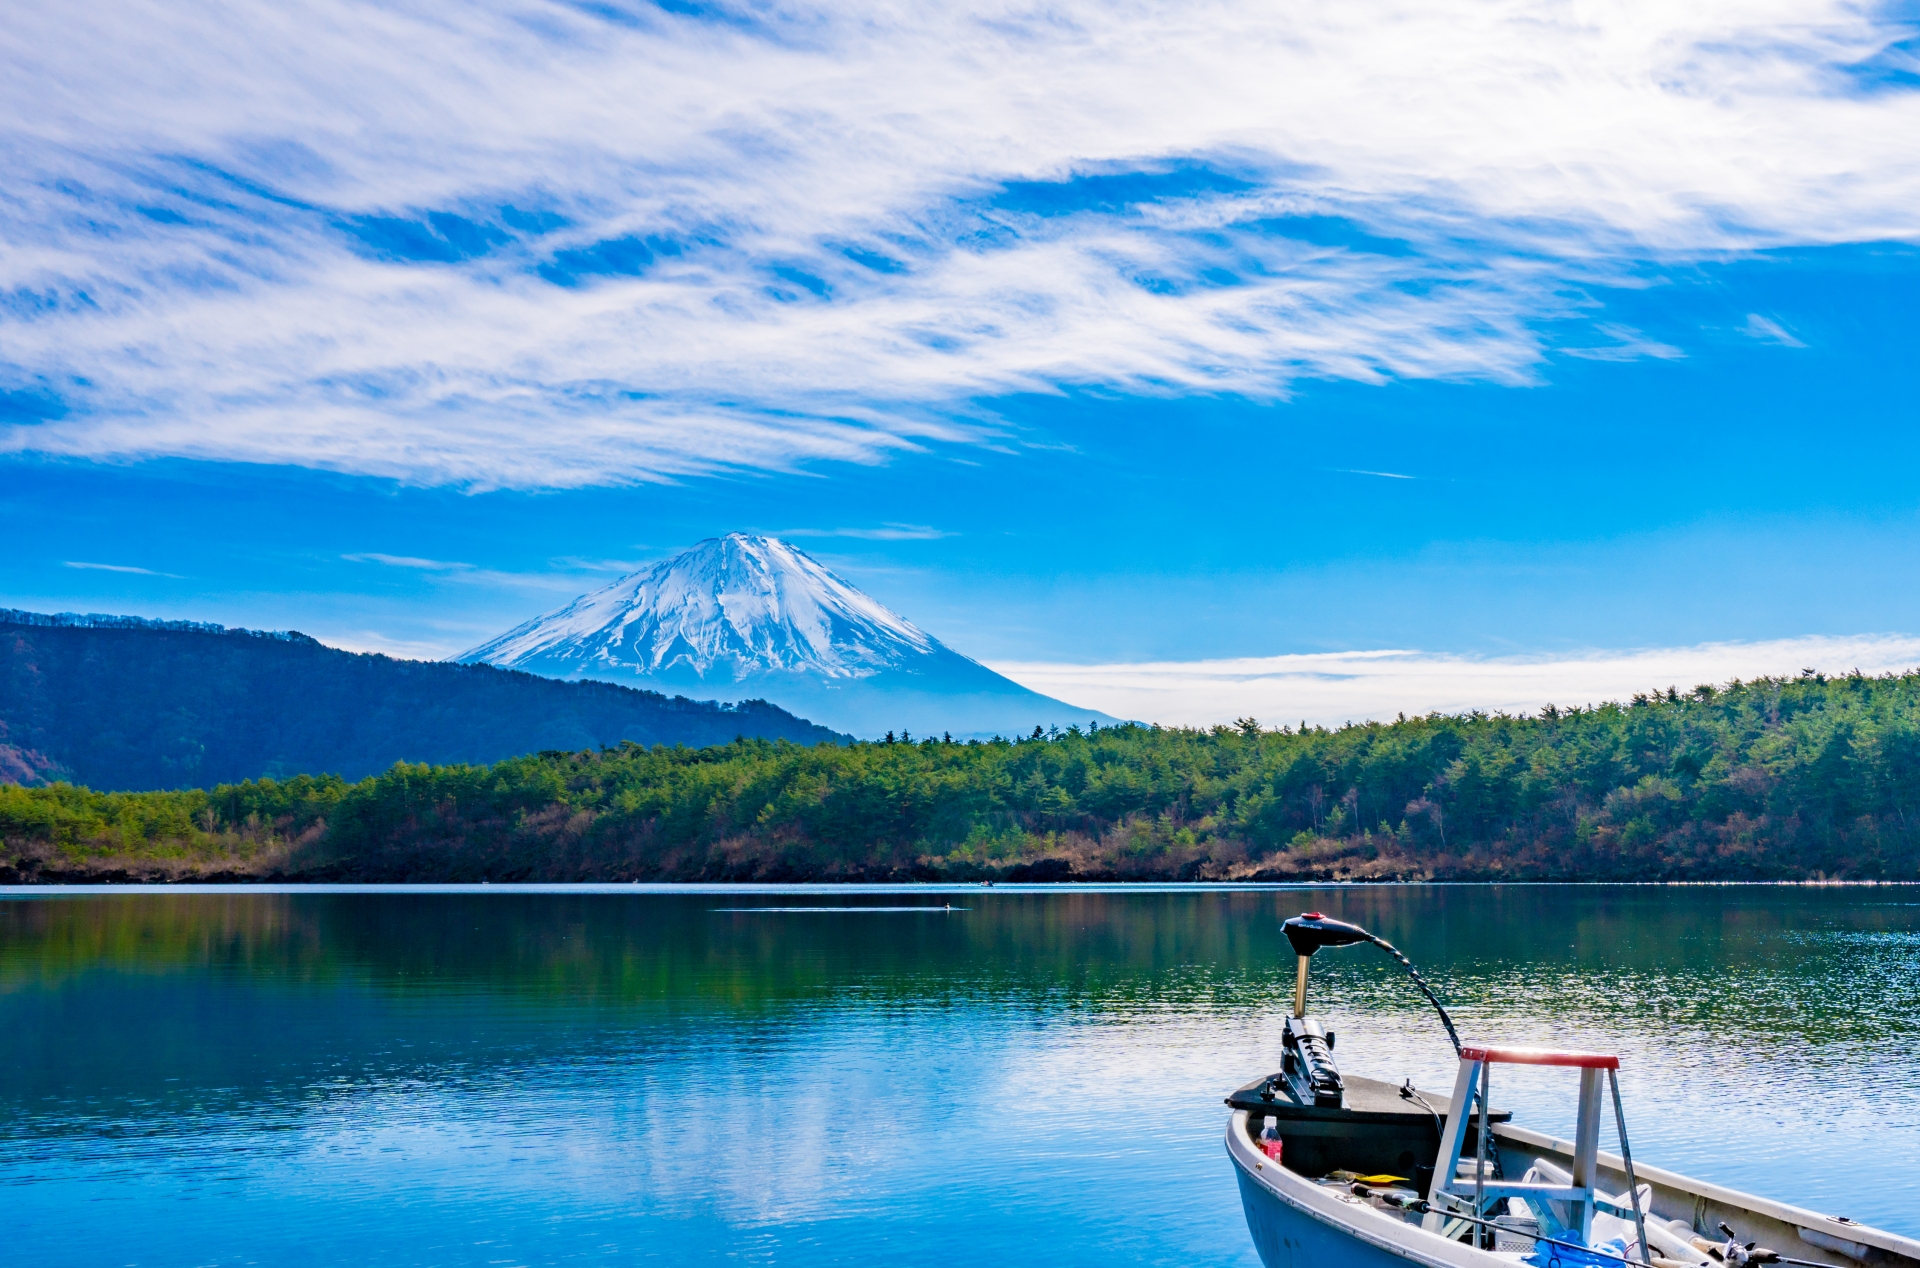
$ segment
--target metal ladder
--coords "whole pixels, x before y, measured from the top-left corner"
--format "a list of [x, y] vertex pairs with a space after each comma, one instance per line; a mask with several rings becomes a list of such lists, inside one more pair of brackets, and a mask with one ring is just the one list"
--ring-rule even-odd
[[[1618, 1058], [1614, 1055], [1464, 1044], [1460, 1050], [1460, 1064], [1427, 1198], [1433, 1208], [1422, 1220], [1426, 1231], [1442, 1233], [1449, 1209], [1471, 1200], [1473, 1216], [1484, 1217], [1486, 1199], [1518, 1196], [1571, 1203], [1581, 1242], [1588, 1242], [1596, 1206], [1633, 1220], [1639, 1239], [1641, 1261], [1651, 1264], [1618, 1085]], [[1570, 1184], [1564, 1186], [1496, 1180], [1487, 1175], [1492, 1148], [1487, 1095], [1490, 1067], [1496, 1063], [1566, 1067], [1580, 1070], [1579, 1097]], [[1628, 1185], [1629, 1212], [1596, 1195], [1598, 1150], [1602, 1111], [1603, 1071], [1611, 1091]], [[1479, 1111], [1475, 1169], [1470, 1182], [1458, 1178], [1467, 1124], [1477, 1098]]]

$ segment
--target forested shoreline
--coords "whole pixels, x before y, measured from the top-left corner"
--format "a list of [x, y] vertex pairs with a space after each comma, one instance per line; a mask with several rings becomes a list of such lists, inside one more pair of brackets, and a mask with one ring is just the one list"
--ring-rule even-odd
[[1920, 674], [1829, 677], [1809, 671], [1802, 676], [1646, 694], [1628, 702], [1522, 716], [1471, 714], [1342, 727], [1264, 729], [1250, 719], [1206, 730], [1124, 726], [974, 743], [905, 735], [878, 742], [810, 745], [747, 739], [705, 749], [627, 744], [595, 751], [542, 753], [485, 766], [402, 765], [355, 783], [327, 776], [252, 781], [204, 790], [105, 794], [64, 785], [0, 788], [0, 878], [10, 882], [104, 880], [566, 881], [570, 880], [1915, 879], [1920, 871]]

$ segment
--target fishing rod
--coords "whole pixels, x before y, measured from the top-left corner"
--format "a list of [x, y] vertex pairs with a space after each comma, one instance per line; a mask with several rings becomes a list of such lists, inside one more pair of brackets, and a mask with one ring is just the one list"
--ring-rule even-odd
[[[1535, 1241], [1593, 1256], [1645, 1268], [1645, 1261], [1537, 1234], [1524, 1234], [1508, 1225], [1447, 1209], [1436, 1207], [1425, 1199], [1405, 1197], [1395, 1191], [1376, 1189], [1357, 1181], [1349, 1186], [1355, 1196], [1376, 1200], [1396, 1209], [1420, 1215], [1437, 1211], [1443, 1216], [1502, 1232], [1529, 1237]], [[1831, 1265], [1789, 1257], [1751, 1242], [1741, 1244], [1733, 1229], [1723, 1221], [1717, 1226], [1729, 1239], [1723, 1248], [1705, 1250], [1701, 1252], [1733, 1268], [1743, 1268], [1747, 1265], [1787, 1264], [1800, 1268], [1832, 1268]]]
[[1724, 1220], [1718, 1223], [1718, 1229], [1729, 1238], [1725, 1246], [1716, 1251], [1711, 1250], [1706, 1252], [1735, 1268], [1750, 1264], [1763, 1265], [1776, 1263], [1794, 1265], [1798, 1268], [1831, 1268], [1814, 1262], [1788, 1257], [1770, 1249], [1758, 1246], [1755, 1242], [1740, 1243], [1737, 1234]]
[[1644, 1261], [1537, 1234], [1526, 1234], [1508, 1225], [1435, 1206], [1425, 1199], [1407, 1198], [1393, 1192], [1372, 1189], [1360, 1183], [1353, 1183], [1350, 1188], [1354, 1195], [1380, 1201], [1393, 1208], [1420, 1215], [1437, 1211], [1445, 1217], [1495, 1230], [1496, 1238], [1499, 1232], [1528, 1237], [1535, 1241], [1589, 1255], [1646, 1268]]

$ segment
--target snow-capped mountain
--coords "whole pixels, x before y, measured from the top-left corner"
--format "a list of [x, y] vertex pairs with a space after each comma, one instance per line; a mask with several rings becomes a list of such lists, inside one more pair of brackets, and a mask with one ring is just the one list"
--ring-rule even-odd
[[832, 728], [870, 736], [887, 730], [966, 735], [1027, 733], [1032, 727], [1115, 720], [1030, 691], [945, 646], [791, 545], [778, 539], [732, 532], [582, 597], [455, 658], [464, 663], [482, 662], [558, 678], [589, 678], [735, 698], [764, 698]]
[[458, 660], [527, 669], [560, 676], [593, 675], [594, 670], [655, 675], [682, 670], [705, 682], [734, 682], [769, 672], [802, 671], [832, 680], [865, 677], [932, 652], [936, 641], [784, 541], [736, 533], [703, 542], [684, 554], [625, 577], [462, 655]]

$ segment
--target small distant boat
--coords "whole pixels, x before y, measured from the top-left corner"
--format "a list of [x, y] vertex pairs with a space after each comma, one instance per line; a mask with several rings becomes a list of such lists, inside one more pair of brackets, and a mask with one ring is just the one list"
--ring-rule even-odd
[[[1234, 1092], [1227, 1135], [1250, 1232], [1265, 1268], [1492, 1268], [1524, 1262], [1542, 1268], [1741, 1268], [1778, 1263], [1816, 1268], [1920, 1268], [1920, 1241], [1636, 1163], [1632, 1159], [1613, 1055], [1462, 1043], [1445, 1008], [1403, 954], [1358, 926], [1309, 912], [1284, 924], [1298, 961], [1294, 1006], [1283, 1036], [1283, 1069]], [[1460, 1060], [1452, 1094], [1444, 1098], [1370, 1079], [1342, 1077], [1331, 1057], [1337, 1035], [1306, 1011], [1310, 959], [1319, 948], [1364, 943], [1381, 947], [1399, 961], [1438, 1013]], [[1558, 1067], [1578, 1076], [1575, 1138], [1568, 1142], [1518, 1125], [1488, 1103], [1491, 1071], [1502, 1064]], [[1609, 1109], [1622, 1147], [1618, 1156], [1598, 1150]]]

